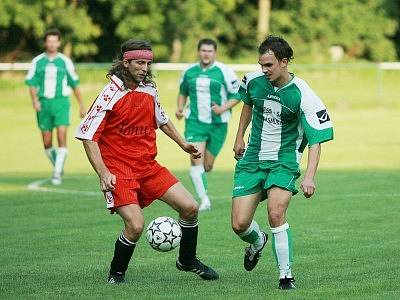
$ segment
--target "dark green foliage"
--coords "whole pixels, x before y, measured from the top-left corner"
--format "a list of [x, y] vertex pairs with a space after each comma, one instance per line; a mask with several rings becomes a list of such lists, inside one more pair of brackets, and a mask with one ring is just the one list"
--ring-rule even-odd
[[393, 5], [390, 1], [380, 0], [360, 0], [308, 1], [280, 1], [278, 6], [273, 10], [271, 24], [272, 30], [282, 34], [290, 40], [297, 48], [297, 56], [319, 62], [326, 60], [329, 47], [335, 45], [342, 46], [348, 58], [362, 58], [374, 61], [396, 60], [395, 45], [392, 40], [398, 26], [398, 15], [396, 20], [391, 9]]
[[[3, 0], [0, 4], [0, 43], [5, 46], [0, 49], [0, 56], [6, 61], [12, 61], [30, 57], [42, 50], [41, 36], [48, 27], [59, 27], [64, 35], [63, 39], [67, 54], [71, 54], [75, 60], [88, 61], [110, 61], [114, 58], [121, 41], [131, 38], [146, 39], [153, 43], [157, 61], [190, 61], [196, 58], [195, 46], [200, 38], [207, 37], [215, 39], [219, 42], [219, 57], [226, 61], [250, 62], [258, 46], [257, 37], [258, 0], [185, 0], [122, 0], [118, 1], [102, 0], [83, 1], [73, 0], [52, 1], [48, 0], [35, 1], [23, 0], [19, 1]], [[339, 46], [344, 49], [345, 59], [364, 59], [372, 61], [389, 61], [398, 59], [400, 12], [398, 1], [382, 0], [341, 0], [329, 1], [307, 0], [284, 0], [272, 1], [270, 27], [272, 33], [285, 36], [296, 48], [295, 56], [301, 61], [330, 62], [329, 50], [331, 46]]]
[[91, 17], [88, 15], [87, 8], [81, 1], [70, 1], [62, 0], [56, 1], [48, 0], [34, 1], [24, 0], [18, 1], [8, 0], [4, 0], [0, 2], [0, 44], [9, 46], [0, 53], [8, 60], [19, 59], [37, 54], [42, 50], [43, 42], [43, 34], [47, 29], [55, 27], [59, 28], [63, 35], [62, 40], [64, 45], [68, 45], [68, 52], [71, 51], [74, 57], [85, 57], [98, 52], [98, 47], [92, 40], [101, 34], [99, 26], [93, 23]]

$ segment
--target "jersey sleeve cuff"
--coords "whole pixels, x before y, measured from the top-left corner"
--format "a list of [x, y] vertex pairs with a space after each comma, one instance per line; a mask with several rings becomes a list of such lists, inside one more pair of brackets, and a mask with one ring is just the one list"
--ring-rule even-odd
[[308, 145], [311, 146], [315, 144], [321, 144], [328, 141], [333, 140], [333, 130], [331, 129], [326, 129], [326, 132], [325, 130], [315, 135], [308, 140]]

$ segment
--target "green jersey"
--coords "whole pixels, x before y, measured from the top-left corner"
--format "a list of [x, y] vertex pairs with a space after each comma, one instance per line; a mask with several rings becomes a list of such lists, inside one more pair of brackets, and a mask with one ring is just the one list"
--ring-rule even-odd
[[63, 54], [59, 53], [54, 58], [49, 58], [46, 53], [42, 53], [34, 58], [25, 80], [27, 85], [38, 88], [38, 95], [39, 99], [49, 99], [64, 98], [69, 96], [71, 92], [71, 87], [74, 88], [79, 84], [79, 78], [75, 71], [72, 61]]
[[306, 82], [292, 74], [292, 80], [280, 88], [274, 87], [262, 72], [256, 72], [245, 75], [239, 90], [240, 95], [243, 102], [252, 106], [252, 126], [248, 145], [242, 160], [251, 161], [279, 161], [298, 164], [305, 146], [324, 142], [333, 139], [333, 127], [327, 109], [321, 100], [313, 91]]
[[230, 99], [240, 99], [238, 92], [239, 85], [235, 73], [225, 65], [215, 61], [213, 65], [206, 69], [202, 69], [200, 63], [194, 64], [184, 71], [180, 83], [180, 95], [189, 96], [190, 100], [185, 112], [185, 118], [198, 121], [209, 124], [227, 123], [231, 116], [231, 110], [226, 111], [220, 115], [214, 114], [211, 108], [213, 104], [222, 105]]

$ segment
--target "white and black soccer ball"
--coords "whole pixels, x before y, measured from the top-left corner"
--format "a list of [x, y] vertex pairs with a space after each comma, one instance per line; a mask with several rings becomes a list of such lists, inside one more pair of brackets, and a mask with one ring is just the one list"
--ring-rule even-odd
[[158, 251], [162, 252], [166, 252], [171, 250], [175, 248], [180, 244], [181, 236], [182, 236], [181, 229], [177, 221], [170, 217], [159, 217], [151, 221], [147, 228], [146, 238], [152, 248]]

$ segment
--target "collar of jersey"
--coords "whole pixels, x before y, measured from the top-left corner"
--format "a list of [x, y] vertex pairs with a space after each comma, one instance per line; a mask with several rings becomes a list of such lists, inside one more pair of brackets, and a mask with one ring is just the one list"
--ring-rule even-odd
[[[123, 82], [120, 78], [115, 75], [112, 75], [111, 77], [111, 81], [117, 86], [119, 90], [123, 90], [123, 86], [124, 86]], [[138, 86], [138, 87], [141, 86], [139, 87], [143, 87], [146, 85], [142, 82], [140, 82]], [[134, 91], [129, 88], [126, 88], [130, 91]]]
[[283, 89], [284, 88], [285, 88], [293, 83], [295, 76], [295, 74], [290, 72], [289, 73], [292, 77], [286, 84], [281, 87], [276, 89], [275, 91], [278, 91]]
[[200, 61], [198, 64], [202, 72], [206, 72], [211, 69], [216, 65], [216, 61], [214, 61], [212, 65], [211, 64], [208, 68], [204, 69], [202, 66]]
[[52, 62], [53, 61], [59, 57], [59, 52], [57, 52], [57, 53], [54, 57], [50, 58], [46, 52], [44, 52], [45, 57], [49, 60], [48, 61]]
[[132, 90], [133, 89], [127, 88], [129, 91], [134, 91], [138, 88], [141, 87], [145, 87], [146, 85], [142, 82], [140, 82], [136, 88]]

